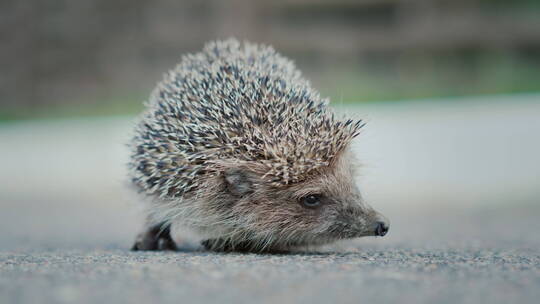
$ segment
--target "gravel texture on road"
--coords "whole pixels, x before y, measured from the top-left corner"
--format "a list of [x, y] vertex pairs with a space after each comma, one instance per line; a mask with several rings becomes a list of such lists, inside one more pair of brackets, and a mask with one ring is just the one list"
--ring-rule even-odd
[[191, 253], [129, 253], [119, 250], [69, 251], [54, 251], [20, 254], [0, 253], [1, 262], [0, 291], [2, 303], [231, 303], [397, 303], [538, 303], [540, 278], [538, 253], [501, 250], [420, 250], [386, 249], [343, 253], [279, 255]]

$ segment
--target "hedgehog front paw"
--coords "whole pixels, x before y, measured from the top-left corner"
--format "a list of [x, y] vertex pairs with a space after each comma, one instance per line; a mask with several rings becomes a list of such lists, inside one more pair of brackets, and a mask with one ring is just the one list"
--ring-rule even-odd
[[166, 226], [164, 229], [162, 225], [156, 225], [151, 227], [147, 230], [143, 232], [138, 235], [134, 244], [131, 249], [133, 251], [177, 251], [177, 246], [170, 234], [170, 226]]
[[132, 251], [175, 251], [178, 249], [176, 244], [173, 239], [162, 238], [152, 239], [148, 238], [144, 238], [138, 237], [137, 239], [131, 248]]

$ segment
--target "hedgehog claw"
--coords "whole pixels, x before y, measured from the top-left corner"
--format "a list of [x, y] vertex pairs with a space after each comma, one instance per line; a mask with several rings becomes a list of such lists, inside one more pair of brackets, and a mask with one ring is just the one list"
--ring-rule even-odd
[[170, 234], [170, 226], [156, 225], [151, 227], [147, 230], [139, 234], [136, 239], [135, 244], [131, 248], [132, 251], [166, 251], [168, 250], [173, 251], [177, 251], [177, 246]]

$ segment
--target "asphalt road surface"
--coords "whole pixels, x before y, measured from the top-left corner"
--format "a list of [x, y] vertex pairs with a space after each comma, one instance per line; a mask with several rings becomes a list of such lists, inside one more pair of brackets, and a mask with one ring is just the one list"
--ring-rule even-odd
[[[367, 106], [358, 112], [368, 113], [372, 127], [366, 131], [364, 144], [355, 147], [367, 166], [361, 185], [372, 205], [392, 220], [387, 237], [358, 239], [307, 251], [281, 255], [216, 253], [201, 250], [194, 239], [176, 234], [181, 248], [180, 252], [132, 252], [128, 250], [140, 225], [140, 216], [133, 204], [135, 199], [124, 187], [125, 140], [129, 137], [130, 119], [85, 120], [15, 123], [0, 125], [0, 303], [521, 303], [537, 303], [540, 298], [540, 194], [538, 154], [540, 125], [538, 95], [517, 100], [486, 105], [481, 101], [442, 105], [403, 104], [392, 107]], [[502, 116], [507, 123], [498, 126]]]

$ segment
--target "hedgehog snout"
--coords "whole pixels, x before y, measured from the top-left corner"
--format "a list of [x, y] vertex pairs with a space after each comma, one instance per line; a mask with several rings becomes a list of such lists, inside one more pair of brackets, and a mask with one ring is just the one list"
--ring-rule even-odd
[[374, 235], [377, 236], [384, 236], [388, 233], [389, 229], [389, 223], [388, 219], [381, 215], [378, 215], [378, 219], [375, 221], [374, 226]]

